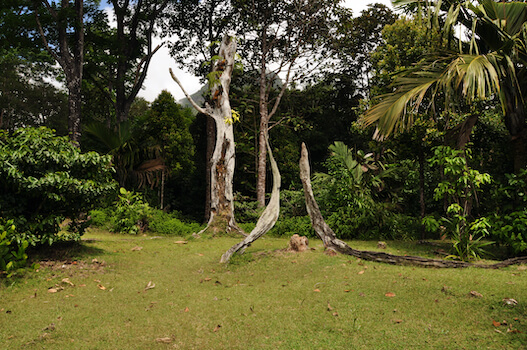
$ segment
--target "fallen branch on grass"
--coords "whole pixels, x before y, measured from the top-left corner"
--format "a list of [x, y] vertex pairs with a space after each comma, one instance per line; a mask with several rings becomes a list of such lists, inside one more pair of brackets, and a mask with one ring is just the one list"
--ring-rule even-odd
[[336, 237], [334, 232], [325, 221], [321, 213], [313, 194], [310, 178], [310, 169], [307, 149], [304, 143], [302, 145], [300, 163], [300, 176], [304, 189], [306, 208], [311, 220], [312, 225], [317, 235], [323, 242], [326, 249], [333, 250], [342, 254], [354, 256], [364, 260], [373, 261], [398, 265], [408, 265], [425, 267], [448, 268], [463, 268], [467, 267], [490, 268], [499, 268], [517, 264], [527, 263], [527, 257], [519, 257], [510, 259], [494, 264], [475, 264], [466, 262], [436, 259], [429, 259], [421, 257], [411, 256], [398, 256], [382, 252], [364, 251], [353, 249], [344, 242]]

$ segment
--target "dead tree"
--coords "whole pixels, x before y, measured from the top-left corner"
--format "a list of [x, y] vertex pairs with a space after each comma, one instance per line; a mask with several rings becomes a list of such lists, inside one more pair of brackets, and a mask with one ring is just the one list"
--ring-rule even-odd
[[259, 218], [255, 227], [247, 237], [241, 242], [233, 246], [226, 252], [222, 256], [220, 260], [221, 263], [227, 263], [233, 254], [237, 252], [241, 253], [255, 241], [267, 233], [275, 224], [279, 216], [280, 202], [280, 194], [281, 178], [278, 167], [271, 150], [268, 139], [268, 135], [266, 135], [266, 144], [271, 166], [273, 178], [273, 185], [271, 198], [264, 211]]
[[205, 107], [201, 107], [191, 98], [175, 75], [170, 71], [172, 77], [180, 87], [194, 108], [199, 112], [210, 117], [214, 120], [216, 128], [216, 139], [214, 151], [211, 160], [210, 175], [211, 179], [210, 194], [210, 214], [207, 227], [199, 233], [208, 232], [214, 234], [222, 232], [241, 232], [235, 221], [234, 214], [233, 181], [235, 162], [235, 148], [233, 128], [233, 119], [229, 96], [229, 89], [234, 66], [236, 47], [236, 41], [234, 37], [226, 35], [221, 42], [219, 53], [220, 58], [214, 62], [212, 74], [214, 78], [209, 82], [212, 101], [212, 106], [206, 102]]
[[300, 163], [300, 177], [303, 185], [305, 196], [306, 208], [311, 220], [312, 225], [317, 235], [323, 242], [326, 249], [330, 249], [342, 254], [354, 256], [365, 260], [400, 265], [409, 265], [425, 267], [448, 268], [462, 268], [467, 267], [492, 268], [498, 268], [516, 264], [527, 263], [527, 257], [521, 257], [509, 259], [502, 262], [490, 265], [478, 264], [474, 264], [466, 262], [425, 258], [412, 256], [400, 256], [389, 254], [383, 252], [363, 251], [353, 249], [344, 242], [336, 237], [335, 233], [324, 220], [313, 194], [310, 179], [310, 169], [307, 149], [304, 143], [302, 145]]

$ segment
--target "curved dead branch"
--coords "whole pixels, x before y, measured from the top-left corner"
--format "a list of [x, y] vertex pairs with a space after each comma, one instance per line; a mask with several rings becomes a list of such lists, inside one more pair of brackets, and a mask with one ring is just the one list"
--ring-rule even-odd
[[354, 256], [365, 260], [385, 263], [397, 265], [408, 265], [424, 267], [449, 268], [463, 268], [467, 267], [490, 268], [499, 268], [517, 264], [527, 263], [527, 257], [519, 257], [510, 259], [494, 264], [474, 264], [466, 262], [436, 259], [431, 259], [413, 256], [398, 256], [382, 252], [364, 251], [353, 249], [344, 242], [336, 237], [335, 233], [327, 224], [324, 220], [313, 194], [310, 179], [310, 169], [307, 148], [303, 142], [301, 151], [300, 168], [300, 177], [304, 188], [306, 207], [311, 220], [312, 225], [317, 235], [323, 242], [326, 249], [331, 249], [342, 254]]
[[221, 263], [227, 263], [233, 254], [237, 252], [243, 253], [246, 248], [253, 242], [267, 233], [275, 224], [279, 216], [280, 202], [280, 196], [281, 176], [276, 162], [273, 156], [268, 139], [266, 136], [266, 143], [270, 160], [273, 178], [273, 185], [271, 198], [266, 208], [259, 218], [255, 227], [247, 237], [242, 241], [233, 246], [226, 252], [222, 256], [220, 260]]

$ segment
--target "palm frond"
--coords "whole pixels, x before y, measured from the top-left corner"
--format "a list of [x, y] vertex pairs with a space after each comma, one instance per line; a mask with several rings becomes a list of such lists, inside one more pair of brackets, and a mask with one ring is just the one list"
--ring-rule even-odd
[[396, 81], [398, 88], [395, 92], [383, 95], [379, 97], [381, 101], [367, 112], [363, 119], [365, 125], [370, 125], [377, 122], [377, 129], [375, 137], [380, 141], [394, 132], [399, 132], [409, 127], [413, 124], [413, 116], [419, 108], [425, 96], [438, 82], [441, 77], [434, 74], [423, 75], [413, 78], [407, 77], [401, 78]]

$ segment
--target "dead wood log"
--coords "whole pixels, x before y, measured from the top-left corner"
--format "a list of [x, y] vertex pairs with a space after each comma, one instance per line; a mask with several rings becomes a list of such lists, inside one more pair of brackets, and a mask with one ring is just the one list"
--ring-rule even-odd
[[276, 162], [273, 156], [272, 151], [266, 135], [267, 146], [273, 177], [273, 187], [270, 201], [258, 220], [256, 226], [244, 240], [231, 247], [228, 251], [223, 254], [220, 260], [221, 263], [227, 263], [233, 254], [237, 252], [243, 253], [246, 248], [253, 242], [267, 233], [275, 224], [279, 216], [280, 202], [280, 196], [281, 176]]
[[323, 242], [326, 249], [334, 250], [339, 253], [356, 257], [365, 260], [398, 265], [407, 265], [425, 267], [448, 268], [463, 268], [467, 267], [490, 268], [499, 268], [517, 264], [527, 263], [527, 257], [521, 257], [509, 259], [495, 264], [476, 264], [465, 262], [448, 260], [434, 259], [412, 256], [398, 256], [382, 252], [366, 251], [362, 251], [354, 249], [341, 240], [337, 238], [334, 232], [325, 221], [321, 213], [318, 205], [314, 197], [310, 180], [310, 169], [307, 149], [304, 143], [302, 145], [300, 163], [300, 177], [303, 185], [305, 196], [306, 208], [311, 220], [312, 225], [317, 235]]

